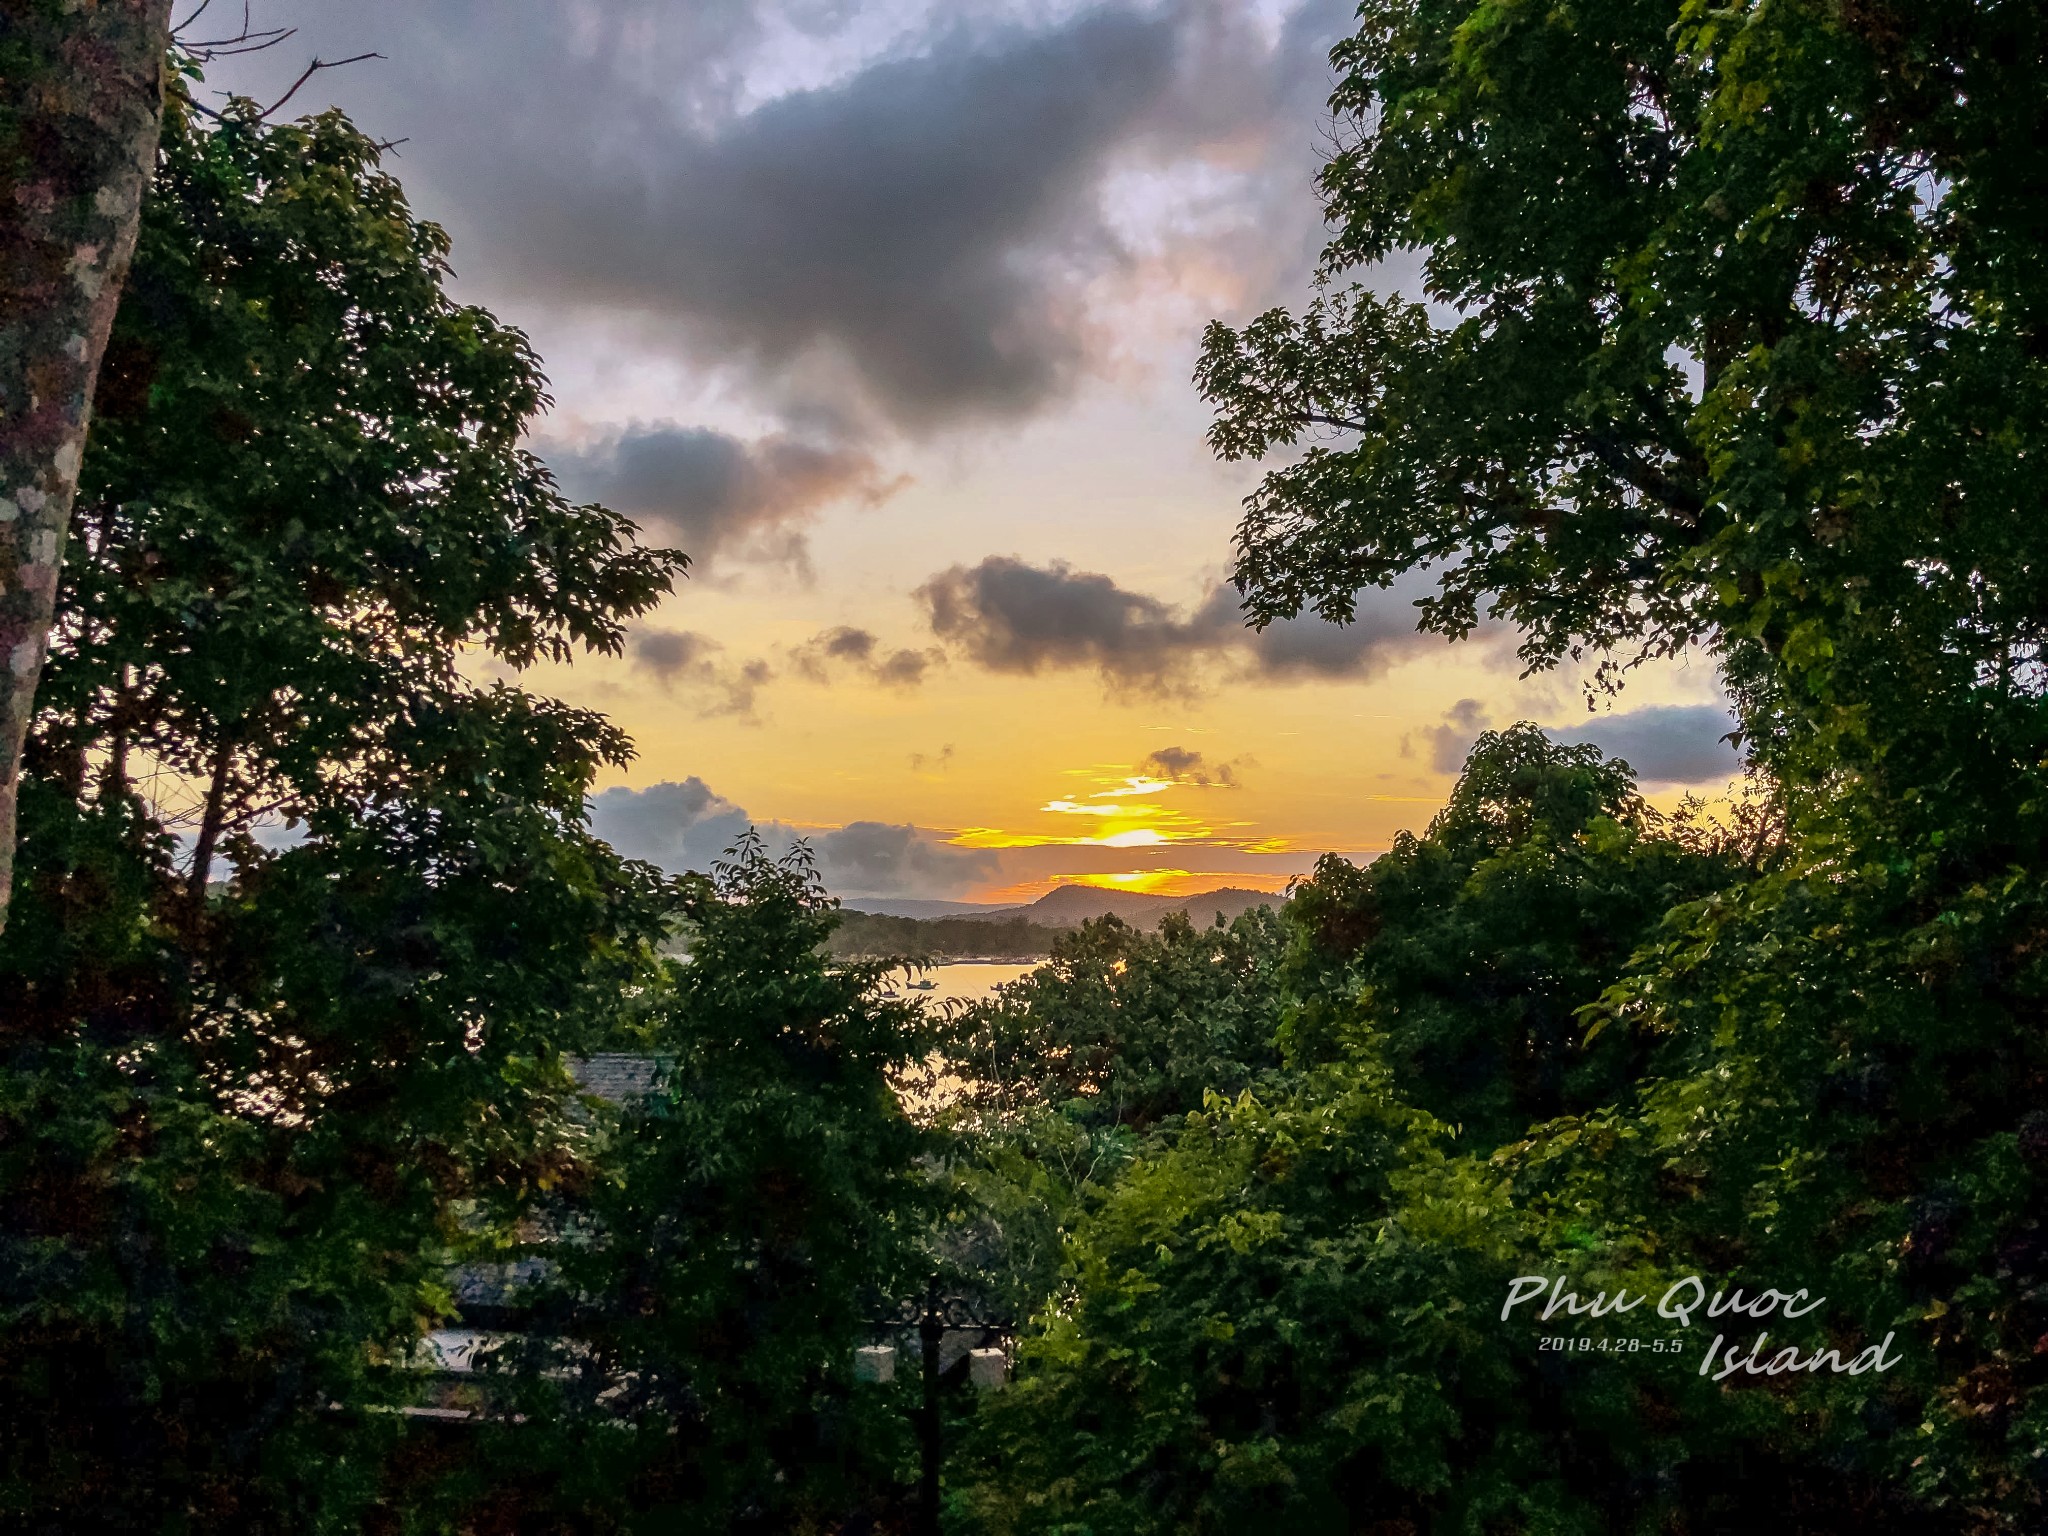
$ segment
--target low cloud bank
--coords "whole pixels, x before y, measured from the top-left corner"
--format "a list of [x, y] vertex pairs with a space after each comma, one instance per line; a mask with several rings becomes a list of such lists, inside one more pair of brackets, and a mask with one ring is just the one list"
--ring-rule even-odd
[[1724, 706], [1711, 705], [1647, 706], [1635, 710], [1593, 718], [1574, 726], [1547, 729], [1551, 739], [1568, 744], [1593, 743], [1609, 756], [1627, 761], [1643, 785], [1695, 785], [1722, 782], [1741, 771], [1740, 754], [1725, 738], [1736, 729], [1736, 721]]
[[1000, 872], [994, 851], [950, 847], [937, 833], [908, 824], [859, 821], [828, 829], [800, 829], [778, 821], [759, 819], [694, 776], [682, 781], [664, 781], [639, 790], [617, 786], [591, 798], [591, 829], [624, 855], [653, 863], [672, 873], [706, 870], [751, 826], [761, 833], [772, 855], [781, 856], [801, 838], [809, 842], [827, 887], [840, 896], [956, 896], [991, 882]]
[[1379, 675], [1400, 660], [1444, 646], [1443, 638], [1417, 630], [1415, 602], [1430, 590], [1429, 577], [1415, 575], [1359, 595], [1354, 622], [1339, 626], [1306, 614], [1250, 630], [1237, 591], [1218, 584], [1192, 612], [1123, 586], [1106, 574], [1076, 570], [1062, 561], [1039, 566], [1008, 556], [989, 556], [973, 566], [957, 565], [934, 575], [916, 591], [933, 633], [956, 654], [988, 671], [1016, 675], [1092, 668], [1115, 691], [1186, 692], [1194, 687], [1197, 664], [1220, 661], [1245, 676], [1275, 682], [1362, 680]]

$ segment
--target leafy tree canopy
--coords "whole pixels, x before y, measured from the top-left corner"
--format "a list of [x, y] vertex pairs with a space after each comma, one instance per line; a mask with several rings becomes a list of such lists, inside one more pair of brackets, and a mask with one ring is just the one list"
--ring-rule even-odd
[[803, 850], [772, 862], [751, 833], [710, 874], [681, 881], [679, 910], [689, 958], [668, 962], [621, 1041], [661, 1063], [659, 1088], [612, 1124], [589, 1178], [557, 1202], [534, 1253], [555, 1268], [554, 1279], [530, 1298], [523, 1325], [537, 1343], [522, 1393], [501, 1403], [528, 1422], [498, 1425], [480, 1463], [531, 1492], [519, 1509], [522, 1530], [551, 1519], [572, 1531], [642, 1520], [729, 1531], [829, 1528], [896, 1481], [907, 1453], [907, 1423], [892, 1393], [852, 1387], [853, 1350], [868, 1339], [867, 1320], [920, 1290], [931, 1271], [927, 1237], [941, 1188], [921, 1164], [938, 1146], [908, 1115], [896, 1087], [937, 1039], [920, 1007], [885, 994], [886, 964], [830, 965], [820, 951], [836, 919]]
[[465, 673], [465, 656], [510, 670], [583, 647], [609, 651], [682, 569], [680, 555], [637, 547], [623, 518], [565, 501], [519, 439], [546, 399], [536, 361], [520, 334], [445, 296], [446, 237], [412, 217], [372, 143], [338, 114], [272, 127], [238, 106], [210, 130], [173, 105], [87, 458], [55, 649], [40, 692], [23, 801], [22, 883], [0, 955], [8, 999], [0, 1025], [0, 1347], [0, 1508], [73, 1529], [354, 1530], [377, 1489], [375, 1448], [397, 1421], [337, 1414], [407, 1390], [387, 1367], [448, 1304], [446, 1263], [574, 1167], [561, 1058], [603, 1029], [664, 931], [664, 882], [587, 836], [583, 800], [599, 767], [625, 761], [627, 741], [601, 717]]
[[1272, 974], [1280, 954], [1280, 926], [1271, 909], [1259, 906], [1230, 923], [1198, 929], [1183, 913], [1168, 914], [1155, 936], [1107, 917], [1055, 938], [1051, 960], [963, 1019], [962, 1063], [984, 1105], [999, 1112], [1034, 1105], [1062, 1108], [1082, 1125], [1146, 1128], [1199, 1107], [1207, 1090], [1238, 1091], [1279, 1060], [1273, 1045]]
[[1289, 962], [1290, 1019], [1281, 1036], [1300, 1062], [1341, 1056], [1348, 1033], [1361, 1022], [1377, 1034], [1409, 1100], [1454, 1125], [1482, 1149], [1517, 1139], [1534, 1123], [1616, 1102], [1643, 1068], [1643, 1056], [1620, 1032], [1588, 1048], [1579, 1011], [1593, 1005], [1672, 907], [1730, 883], [1741, 867], [1722, 834], [1662, 819], [1637, 796], [1628, 767], [1589, 746], [1560, 746], [1526, 724], [1478, 738], [1452, 797], [1423, 835], [1399, 834], [1390, 850], [1361, 871], [1332, 856], [1295, 897], [1288, 916], [1298, 935]]
[[[1710, 643], [1753, 705], [1745, 726], [1768, 747], [1798, 720], [1834, 744], [1806, 771], [1824, 775], [1843, 753], [1900, 788], [1924, 782], [1949, 733], [1995, 754], [1994, 782], [2040, 757], [2043, 605], [2040, 461], [2048, 412], [2048, 278], [2038, 260], [2048, 189], [2048, 127], [2037, 85], [2048, 42], [2037, 7], [1982, 3], [1742, 5], [1615, 0], [1565, 6], [1461, 0], [1368, 0], [1356, 35], [1337, 48], [1339, 147], [1320, 177], [1331, 240], [1315, 304], [1209, 330], [1197, 380], [1219, 413], [1211, 438], [1227, 459], [1298, 449], [1251, 497], [1238, 535], [1238, 575], [1253, 615], [1350, 615], [1358, 591], [1419, 567], [1439, 573], [1421, 622], [1460, 635], [1489, 612], [1520, 627], [1532, 666], [1590, 652], [1607, 668]], [[1354, 280], [1406, 252], [1420, 259], [1420, 293], [1399, 297]]]

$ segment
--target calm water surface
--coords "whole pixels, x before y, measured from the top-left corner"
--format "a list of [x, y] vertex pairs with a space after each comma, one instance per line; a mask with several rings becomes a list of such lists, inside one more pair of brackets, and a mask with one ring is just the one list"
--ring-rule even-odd
[[[1015, 980], [1037, 968], [1034, 964], [955, 963], [934, 965], [921, 972], [904, 975], [897, 983], [897, 990], [904, 995], [935, 1001], [956, 999], [977, 1000], [991, 995], [997, 985]], [[914, 976], [937, 984], [930, 990], [903, 991], [903, 983]]]

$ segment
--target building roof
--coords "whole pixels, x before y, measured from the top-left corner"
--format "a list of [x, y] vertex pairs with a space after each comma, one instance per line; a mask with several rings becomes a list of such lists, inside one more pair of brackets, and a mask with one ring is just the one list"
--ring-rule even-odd
[[672, 1063], [668, 1058], [631, 1053], [599, 1053], [584, 1057], [570, 1057], [567, 1062], [568, 1069], [584, 1093], [621, 1108], [634, 1107], [655, 1094]]

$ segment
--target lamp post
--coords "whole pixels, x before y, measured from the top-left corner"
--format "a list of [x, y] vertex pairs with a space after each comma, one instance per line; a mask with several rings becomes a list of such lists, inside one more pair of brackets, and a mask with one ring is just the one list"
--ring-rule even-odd
[[925, 1306], [918, 1323], [921, 1348], [922, 1400], [918, 1426], [921, 1466], [916, 1528], [917, 1536], [939, 1536], [940, 1474], [943, 1451], [940, 1406], [940, 1350], [945, 1330], [936, 1276], [927, 1287]]
[[921, 1460], [915, 1530], [916, 1536], [938, 1536], [943, 1449], [940, 1404], [941, 1374], [941, 1347], [948, 1332], [980, 1332], [984, 1344], [1006, 1339], [1014, 1333], [1013, 1323], [978, 1317], [967, 1299], [945, 1294], [936, 1275], [928, 1283], [922, 1295], [900, 1303], [894, 1316], [870, 1319], [870, 1326], [883, 1333], [915, 1328], [920, 1344], [921, 1402], [915, 1413]]

